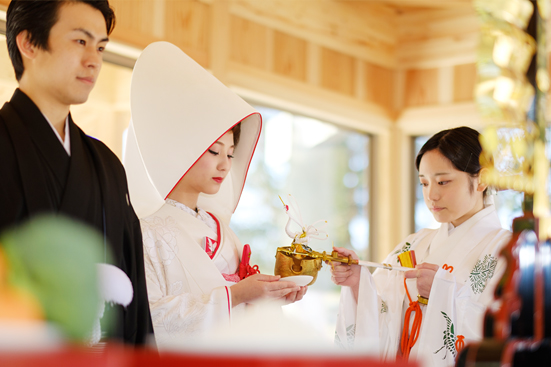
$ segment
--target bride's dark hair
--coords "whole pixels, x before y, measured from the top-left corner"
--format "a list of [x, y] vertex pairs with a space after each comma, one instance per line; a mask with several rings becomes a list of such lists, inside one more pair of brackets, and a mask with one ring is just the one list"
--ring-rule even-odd
[[234, 147], [237, 147], [238, 144], [240, 139], [241, 125], [241, 123], [237, 123], [239, 124], [234, 125], [231, 130], [233, 133]]

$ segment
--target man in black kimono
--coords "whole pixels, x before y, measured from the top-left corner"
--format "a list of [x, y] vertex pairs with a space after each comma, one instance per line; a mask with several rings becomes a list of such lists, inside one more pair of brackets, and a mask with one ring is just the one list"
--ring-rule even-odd
[[152, 330], [144, 272], [142, 238], [138, 220], [129, 201], [125, 172], [118, 158], [101, 142], [86, 135], [72, 120], [69, 109], [72, 104], [84, 103], [94, 85], [102, 64], [102, 53], [114, 24], [114, 14], [107, 1], [24, 1], [12, 0], [7, 11], [7, 40], [9, 52], [19, 85], [12, 98], [0, 111], [0, 231], [40, 213], [59, 213], [92, 225], [105, 235], [106, 246], [110, 247], [114, 265], [123, 270], [132, 282], [134, 294], [132, 302], [127, 308], [116, 307], [117, 324], [111, 337], [133, 344], [143, 344]]

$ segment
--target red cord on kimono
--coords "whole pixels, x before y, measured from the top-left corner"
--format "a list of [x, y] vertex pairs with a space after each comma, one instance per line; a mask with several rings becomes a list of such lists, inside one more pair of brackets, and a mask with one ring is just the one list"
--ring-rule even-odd
[[[422, 319], [422, 313], [418, 301], [412, 301], [411, 297], [409, 293], [405, 277], [404, 279], [404, 284], [407, 296], [409, 300], [409, 306], [405, 314], [403, 330], [401, 340], [401, 350], [403, 358], [407, 361], [409, 357], [410, 351], [415, 344], [418, 338]], [[411, 331], [411, 334], [409, 330], [411, 311], [415, 311], [415, 314]]]
[[243, 252], [240, 265], [239, 264], [239, 269], [238, 274], [240, 279], [242, 280], [254, 274], [260, 273], [258, 265], [250, 266], [249, 262], [250, 262], [251, 251], [250, 247], [247, 243], [243, 248]]

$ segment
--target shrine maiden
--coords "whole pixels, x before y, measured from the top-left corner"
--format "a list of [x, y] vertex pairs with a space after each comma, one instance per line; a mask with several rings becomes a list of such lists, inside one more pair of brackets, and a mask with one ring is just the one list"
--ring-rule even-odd
[[128, 172], [130, 193], [141, 221], [144, 244], [145, 269], [151, 311], [157, 344], [160, 349], [185, 345], [185, 340], [229, 323], [234, 316], [245, 311], [245, 305], [268, 297], [289, 302], [301, 299], [307, 289], [290, 282], [278, 282], [279, 277], [259, 274], [248, 263], [250, 255], [229, 227], [230, 218], [238, 203], [245, 182], [247, 171], [261, 131], [261, 117], [256, 111], [175, 46], [164, 41], [148, 46], [139, 58], [133, 71], [131, 95], [132, 121], [127, 142], [125, 164]]
[[[467, 126], [440, 132], [429, 139], [417, 155], [416, 162], [425, 203], [441, 226], [438, 230], [424, 229], [410, 235], [387, 256], [383, 263], [399, 265], [398, 254], [414, 249], [418, 265], [415, 270], [404, 272], [378, 269], [371, 275], [369, 271], [358, 266], [334, 266], [333, 281], [342, 287], [335, 342], [343, 347], [376, 352], [385, 360], [392, 360], [396, 358], [417, 359], [425, 366], [453, 366], [459, 351], [465, 344], [482, 338], [483, 317], [486, 309], [493, 299], [493, 292], [505, 265], [505, 260], [498, 260], [500, 250], [508, 241], [511, 233], [502, 229], [491, 197], [486, 196], [487, 185], [480, 181], [481, 167], [479, 161], [481, 150], [477, 132]], [[353, 251], [337, 247], [339, 254], [357, 256]]]

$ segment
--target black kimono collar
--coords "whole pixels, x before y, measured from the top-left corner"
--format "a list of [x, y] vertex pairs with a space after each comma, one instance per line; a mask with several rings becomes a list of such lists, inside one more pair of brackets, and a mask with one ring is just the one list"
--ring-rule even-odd
[[[34, 144], [40, 152], [46, 159], [47, 163], [59, 179], [65, 179], [70, 158], [52, 128], [50, 124], [36, 105], [22, 90], [16, 89], [9, 103], [15, 110], [20, 117]], [[69, 117], [69, 124], [71, 125], [71, 120]]]

